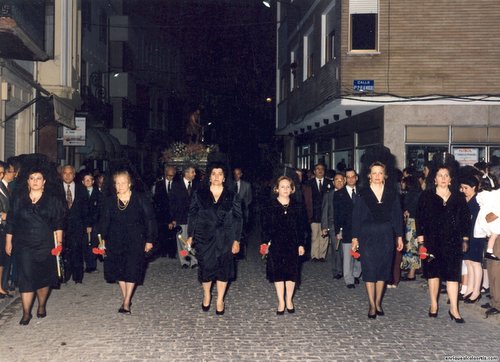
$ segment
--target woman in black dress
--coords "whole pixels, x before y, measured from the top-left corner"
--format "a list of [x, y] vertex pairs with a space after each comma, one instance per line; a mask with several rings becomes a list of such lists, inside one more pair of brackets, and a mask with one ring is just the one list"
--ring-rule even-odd
[[62, 243], [64, 220], [66, 208], [61, 197], [52, 193], [44, 191], [46, 182], [45, 170], [41, 168], [35, 168], [27, 173], [27, 179], [21, 178], [20, 184], [12, 203], [12, 206], [7, 216], [6, 233], [6, 251], [8, 255], [12, 254], [15, 259], [18, 270], [18, 284], [22, 302], [23, 314], [20, 325], [28, 325], [32, 317], [31, 310], [35, 294], [38, 301], [37, 318], [44, 318], [46, 314], [46, 303], [50, 287], [57, 284], [57, 274], [56, 257], [50, 252], [54, 247], [54, 234], [58, 245]]
[[238, 195], [224, 186], [225, 176], [224, 164], [214, 163], [209, 168], [209, 187], [203, 187], [196, 191], [191, 202], [188, 218], [188, 238], [186, 242], [195, 248], [199, 267], [198, 279], [202, 284], [204, 295], [202, 305], [202, 310], [208, 313], [211, 302], [211, 290], [213, 282], [216, 282], [217, 292], [216, 315], [223, 315], [225, 310], [224, 297], [228, 281], [234, 278], [235, 271], [234, 260], [234, 255], [239, 252], [242, 229], [242, 219], [241, 200]]
[[403, 218], [399, 196], [395, 189], [391, 189], [385, 185], [386, 173], [385, 165], [379, 162], [375, 162], [369, 168], [369, 175], [370, 187], [360, 190], [354, 201], [352, 228], [352, 250], [360, 250], [362, 270], [369, 301], [369, 307], [368, 318], [375, 319], [377, 315], [383, 316], [384, 312], [381, 305], [385, 284], [392, 276], [392, 263], [395, 250], [395, 243], [397, 243], [396, 251], [401, 251], [403, 247], [402, 237], [403, 233]]
[[274, 283], [276, 289], [278, 301], [277, 315], [284, 315], [285, 307], [289, 313], [294, 313], [293, 296], [296, 284], [299, 280], [299, 256], [304, 255], [304, 236], [303, 221], [305, 217], [304, 210], [301, 204], [289, 196], [295, 192], [295, 186], [291, 178], [282, 176], [277, 179], [273, 192], [278, 196], [272, 200], [268, 206], [263, 208], [261, 216], [262, 234], [262, 241], [266, 242], [268, 246], [267, 268], [266, 272], [268, 280]]
[[103, 203], [97, 228], [97, 232], [105, 240], [106, 254], [104, 261], [104, 276], [107, 282], [113, 283], [118, 281], [123, 301], [118, 313], [130, 314], [131, 300], [136, 284], [142, 282], [145, 268], [145, 253], [150, 251], [157, 236], [157, 226], [153, 206], [149, 199], [143, 194], [132, 190], [132, 179], [129, 171], [116, 171], [113, 176], [116, 194], [107, 197]]
[[423, 262], [423, 273], [428, 282], [430, 300], [429, 317], [437, 317], [438, 309], [438, 299], [440, 284], [440, 279], [445, 280], [450, 304], [449, 317], [459, 323], [465, 322], [460, 315], [458, 308], [458, 286], [461, 279], [461, 271], [464, 246], [468, 241], [471, 227], [469, 210], [463, 195], [450, 189], [451, 181], [451, 174], [449, 169], [445, 166], [438, 168], [435, 178], [435, 189], [424, 191], [419, 199], [416, 216], [417, 240], [419, 244], [427, 249], [427, 253], [434, 256], [433, 260], [428, 259]]
[[467, 268], [467, 289], [463, 295], [464, 303], [469, 304], [477, 302], [481, 297], [480, 292], [483, 274], [482, 267], [484, 247], [487, 241], [486, 238], [474, 238], [474, 226], [480, 210], [480, 207], [476, 199], [477, 190], [479, 185], [479, 180], [470, 174], [469, 176], [465, 176], [460, 179], [460, 191], [464, 194], [471, 217], [470, 225], [471, 225], [469, 236], [469, 246], [463, 257], [463, 259]]

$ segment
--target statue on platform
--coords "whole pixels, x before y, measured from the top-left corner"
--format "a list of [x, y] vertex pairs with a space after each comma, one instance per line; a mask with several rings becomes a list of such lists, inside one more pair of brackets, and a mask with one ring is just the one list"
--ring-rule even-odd
[[203, 128], [200, 122], [201, 108], [202, 107], [198, 107], [195, 111], [190, 113], [188, 119], [186, 128], [186, 132], [187, 140], [188, 144], [196, 144], [202, 142], [203, 140], [202, 138]]

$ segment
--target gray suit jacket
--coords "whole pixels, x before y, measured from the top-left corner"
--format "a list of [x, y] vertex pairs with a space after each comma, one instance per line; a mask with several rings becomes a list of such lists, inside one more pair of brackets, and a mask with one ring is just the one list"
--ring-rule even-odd
[[247, 207], [252, 203], [252, 191], [250, 183], [243, 180], [240, 180], [240, 184], [239, 193], [240, 199], [244, 202]]
[[[3, 182], [0, 181], [0, 212], [5, 212], [6, 214], [9, 210], [9, 197], [5, 195], [8, 195], [8, 192], [6, 188], [3, 183]], [[1, 221], [2, 225], [5, 225], [5, 221]]]

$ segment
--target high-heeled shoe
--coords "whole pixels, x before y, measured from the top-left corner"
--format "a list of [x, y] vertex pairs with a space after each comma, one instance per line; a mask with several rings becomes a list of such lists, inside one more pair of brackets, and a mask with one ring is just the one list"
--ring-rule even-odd
[[285, 309], [281, 310], [283, 311], [277, 310], [276, 313], [278, 315], [284, 315], [285, 311]]
[[472, 294], [472, 292], [466, 295], [459, 293], [458, 300], [460, 300], [464, 301], [468, 299], [469, 299]]
[[456, 318], [456, 317], [452, 315], [451, 311], [448, 312], [448, 313], [451, 319], [452, 320], [453, 320], [457, 323], [461, 323], [459, 324], [465, 323], [464, 319], [460, 317], [461, 318]]
[[27, 325], [29, 324], [31, 319], [32, 319], [32, 315], [30, 313], [27, 319], [24, 318], [24, 317], [20, 320], [19, 324], [22, 325]]
[[376, 313], [374, 314], [372, 314], [368, 313], [368, 318], [371, 319], [376, 319], [377, 315]]
[[377, 309], [376, 310], [376, 315], [380, 316], [384, 316], [385, 314], [382, 308], [379, 309], [381, 310]]
[[428, 316], [431, 318], [437, 318], [438, 314], [438, 308], [435, 313], [431, 312], [431, 307], [429, 307]]
[[216, 315], [224, 315], [225, 311], [225, 304], [223, 304], [223, 308], [220, 312], [217, 308], [216, 306]]
[[469, 299], [464, 300], [464, 303], [469, 304], [473, 304], [480, 300], [482, 296], [480, 293], [475, 299], [467, 298]]
[[210, 304], [207, 306], [203, 305], [203, 302], [202, 305], [202, 311], [204, 312], [208, 312], [210, 309]]
[[45, 318], [47, 315], [45, 308], [44, 307], [44, 312], [39, 312], [41, 311], [37, 310], [37, 318]]
[[291, 308], [290, 310], [290, 308], [286, 308], [288, 313], [291, 314], [295, 313], [295, 308]]

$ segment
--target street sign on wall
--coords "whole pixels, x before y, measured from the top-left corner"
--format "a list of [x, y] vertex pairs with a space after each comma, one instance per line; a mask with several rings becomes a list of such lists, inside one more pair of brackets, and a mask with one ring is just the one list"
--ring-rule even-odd
[[75, 117], [76, 128], [73, 130], [67, 127], [63, 127], [63, 146], [86, 146], [86, 117]]
[[353, 83], [353, 90], [356, 92], [373, 92], [374, 90], [374, 80], [354, 80]]

